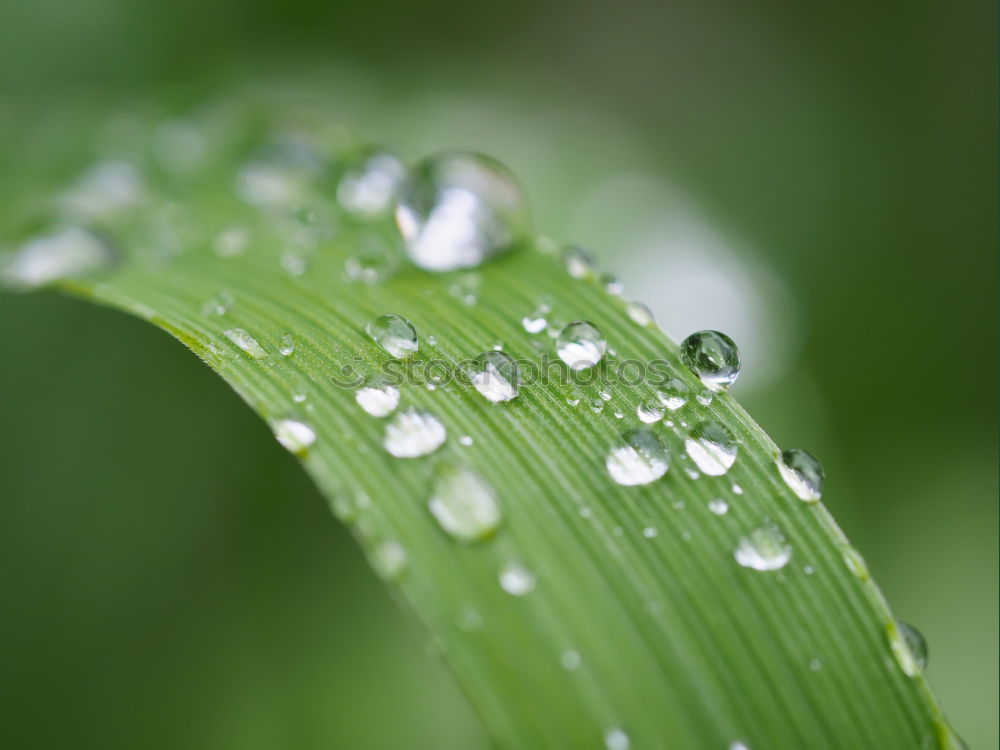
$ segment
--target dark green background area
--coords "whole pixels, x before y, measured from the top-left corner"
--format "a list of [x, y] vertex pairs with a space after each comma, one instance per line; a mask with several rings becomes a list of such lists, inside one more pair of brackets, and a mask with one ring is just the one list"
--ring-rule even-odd
[[[345, 123], [414, 155], [429, 147], [477, 147], [495, 154], [523, 177], [542, 231], [591, 245], [610, 269], [624, 263], [616, 247], [598, 243], [574, 211], [579, 183], [628, 170], [663, 175], [685, 189], [710, 217], [750, 243], [791, 292], [803, 343], [781, 376], [740, 396], [781, 445], [808, 447], [821, 455], [828, 474], [827, 504], [865, 556], [899, 617], [920, 626], [931, 644], [930, 678], [961, 735], [975, 748], [997, 747], [997, 8], [990, 2], [797, 4], [776, 2], [473, 3], [161, 2], [126, 0], [0, 2], [0, 14], [0, 171], [4, 196], [16, 196], [23, 121], [47, 121], [65, 104], [177, 99], [250, 80], [288, 89], [315, 87], [340, 101]], [[0, 298], [0, 747], [148, 748], [481, 747], [487, 742], [450, 679], [391, 601], [295, 462], [275, 445], [268, 430], [210, 371], [161, 332], [120, 315], [50, 295]]]

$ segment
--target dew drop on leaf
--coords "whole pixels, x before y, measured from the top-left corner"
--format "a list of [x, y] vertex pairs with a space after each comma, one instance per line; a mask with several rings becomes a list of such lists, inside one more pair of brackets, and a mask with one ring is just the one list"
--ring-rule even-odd
[[724, 515], [729, 511], [729, 506], [727, 502], [719, 497], [708, 501], [708, 506], [709, 511], [718, 516]]
[[444, 465], [438, 472], [428, 506], [439, 526], [451, 537], [459, 541], [468, 543], [484, 540], [494, 535], [502, 520], [500, 505], [493, 487], [472, 468]]
[[686, 452], [702, 473], [709, 476], [720, 476], [726, 473], [735, 462], [738, 451], [738, 444], [730, 431], [717, 421], [710, 420], [701, 423], [694, 428], [685, 442]]
[[388, 214], [394, 203], [398, 189], [405, 172], [402, 162], [394, 155], [387, 152], [375, 150], [364, 153], [347, 165], [340, 178], [337, 188], [337, 199], [343, 209], [356, 217], [364, 219], [374, 219]]
[[263, 359], [267, 357], [267, 352], [252, 335], [243, 329], [238, 328], [224, 330], [223, 333], [232, 343], [249, 356], [254, 359]]
[[397, 407], [400, 400], [400, 391], [392, 385], [375, 385], [362, 386], [355, 391], [355, 399], [365, 412], [372, 416], [381, 418], [390, 415]]
[[519, 389], [519, 374], [517, 365], [511, 357], [501, 350], [490, 350], [479, 355], [471, 364], [467, 374], [472, 384], [478, 392], [490, 402], [495, 403], [510, 401], [518, 395]]
[[501, 570], [499, 574], [499, 582], [502, 589], [513, 596], [525, 596], [535, 589], [536, 579], [533, 573], [522, 564], [518, 562], [508, 562]]
[[734, 342], [726, 335], [717, 331], [706, 330], [691, 334], [681, 343], [681, 357], [685, 364], [710, 388], [718, 391], [728, 389], [736, 380], [740, 370], [740, 355]]
[[574, 245], [570, 245], [565, 248], [562, 253], [563, 261], [567, 270], [572, 277], [578, 279], [590, 278], [594, 275], [595, 269], [595, 263], [592, 256], [584, 249]]
[[734, 551], [734, 557], [738, 564], [744, 567], [759, 571], [771, 571], [780, 569], [788, 563], [792, 555], [792, 548], [786, 541], [780, 530], [772, 524], [767, 524], [756, 529], [740, 539]]
[[582, 664], [582, 659], [579, 653], [575, 650], [571, 649], [566, 649], [560, 656], [560, 662], [563, 668], [569, 671], [575, 671], [579, 669]]
[[625, 433], [620, 444], [613, 447], [607, 455], [605, 463], [608, 472], [613, 480], [619, 485], [630, 486], [647, 484], [661, 478], [669, 469], [669, 451], [659, 438], [648, 428], [638, 428]]
[[821, 497], [824, 480], [824, 472], [818, 460], [811, 454], [803, 450], [796, 449], [784, 450], [777, 462], [778, 469], [784, 481], [799, 498], [807, 502], [817, 502]]
[[521, 189], [508, 169], [492, 158], [469, 152], [449, 152], [428, 157], [415, 166], [404, 181], [395, 210], [396, 222], [406, 243], [408, 256], [417, 266], [433, 272], [477, 267], [490, 258], [513, 248], [530, 235], [530, 220]]
[[28, 291], [65, 279], [83, 276], [110, 269], [118, 262], [118, 254], [108, 242], [96, 234], [78, 227], [70, 227], [30, 239], [14, 252], [0, 256], [0, 280], [3, 286], [13, 290]]
[[618, 727], [613, 727], [606, 731], [604, 737], [604, 742], [606, 750], [629, 750], [631, 743], [629, 736], [624, 730]]
[[670, 378], [663, 386], [657, 395], [663, 405], [671, 411], [675, 411], [683, 407], [687, 402], [689, 388], [683, 381], [678, 378]]
[[626, 308], [626, 312], [631, 320], [637, 324], [644, 327], [651, 325], [654, 321], [654, 317], [652, 312], [646, 304], [637, 301], [633, 301], [628, 303]]
[[376, 235], [368, 235], [358, 240], [361, 244], [357, 251], [353, 252], [345, 261], [345, 275], [348, 281], [365, 283], [371, 286], [389, 280], [399, 267], [400, 260], [395, 249], [383, 238]]
[[637, 407], [637, 415], [640, 421], [650, 424], [660, 421], [663, 418], [664, 412], [663, 408], [659, 402], [649, 401], [643, 401]]
[[584, 370], [595, 366], [603, 357], [607, 348], [607, 342], [600, 330], [594, 325], [585, 321], [576, 321], [565, 326], [559, 334], [556, 343], [556, 350], [560, 359], [574, 371]]
[[377, 573], [384, 578], [391, 580], [398, 579], [405, 570], [408, 564], [408, 558], [405, 548], [398, 542], [394, 540], [384, 540], [377, 544], [372, 551], [371, 562]]
[[386, 427], [383, 445], [387, 452], [398, 458], [413, 458], [427, 455], [434, 452], [443, 445], [447, 437], [447, 433], [443, 424], [431, 413], [411, 408], [398, 414]]
[[927, 667], [928, 650], [926, 641], [922, 634], [914, 627], [907, 623], [900, 621], [895, 623], [890, 623], [887, 629], [891, 648], [898, 664], [904, 673], [910, 677], [914, 677]]
[[366, 328], [368, 335], [384, 350], [392, 356], [399, 359], [410, 357], [418, 351], [418, 341], [416, 331], [412, 324], [400, 315], [390, 313], [382, 315], [373, 320]]
[[285, 357], [291, 356], [295, 350], [295, 344], [293, 336], [290, 334], [285, 334], [280, 338], [278, 350], [281, 355]]
[[313, 428], [306, 423], [295, 419], [277, 419], [270, 422], [273, 431], [278, 442], [288, 451], [299, 456], [305, 456], [310, 448], [315, 442], [317, 437]]

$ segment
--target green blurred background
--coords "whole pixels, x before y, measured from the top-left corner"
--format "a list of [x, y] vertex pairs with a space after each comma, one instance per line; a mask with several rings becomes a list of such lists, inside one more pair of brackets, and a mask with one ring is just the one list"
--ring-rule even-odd
[[[250, 83], [332, 101], [347, 125], [412, 157], [439, 147], [473, 147], [496, 155], [522, 176], [543, 233], [587, 245], [624, 279], [628, 295], [652, 302], [665, 329], [676, 337], [709, 325], [732, 333], [746, 353], [745, 376], [735, 392], [780, 444], [806, 447], [823, 458], [829, 480], [824, 499], [866, 557], [898, 616], [919, 626], [931, 644], [929, 676], [956, 727], [973, 748], [997, 747], [997, 8], [985, 0], [827, 4], [677, 0], [658, 4], [515, 0], [503, 4], [291, 1], [1, 0], [0, 26], [0, 166], [4, 195], [14, 196], [23, 123], [51, 121], [68, 102], [88, 104], [186, 96]], [[218, 378], [164, 334], [124, 316], [51, 295], [0, 298], [0, 746], [14, 748], [477, 748], [489, 745], [454, 684], [386, 594], [297, 465]]]

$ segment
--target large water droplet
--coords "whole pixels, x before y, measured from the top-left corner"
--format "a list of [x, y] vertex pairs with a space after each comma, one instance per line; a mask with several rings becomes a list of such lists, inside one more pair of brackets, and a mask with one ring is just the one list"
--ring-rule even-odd
[[734, 342], [726, 335], [717, 331], [706, 330], [692, 334], [683, 341], [681, 347], [681, 355], [684, 362], [702, 381], [705, 385], [714, 390], [726, 390], [736, 381], [740, 368], [740, 355]]
[[604, 736], [604, 743], [607, 750], [629, 750], [631, 743], [629, 736], [624, 730], [618, 727], [613, 727], [606, 732]]
[[620, 485], [630, 486], [648, 484], [663, 476], [669, 468], [669, 453], [667, 448], [653, 432], [647, 428], [638, 428], [625, 433], [622, 444], [612, 448], [606, 458], [606, 467], [613, 480]]
[[509, 355], [499, 350], [491, 350], [481, 354], [468, 365], [467, 374], [472, 384], [480, 394], [493, 403], [509, 401], [516, 397], [519, 391], [519, 374], [517, 364]]
[[509, 171], [494, 159], [474, 153], [450, 152], [426, 158], [414, 167], [404, 182], [396, 208], [396, 221], [405, 240], [410, 258], [417, 265], [432, 272], [476, 267], [491, 257], [511, 249], [530, 235], [530, 221], [520, 188]]
[[448, 435], [444, 426], [433, 414], [412, 408], [398, 414], [386, 427], [383, 444], [388, 453], [398, 458], [411, 458], [427, 455], [438, 449], [445, 441]]
[[267, 352], [251, 334], [240, 328], [223, 330], [223, 334], [242, 351], [254, 359], [263, 359], [267, 357]]
[[301, 456], [306, 456], [310, 447], [316, 442], [316, 434], [312, 427], [304, 422], [294, 419], [277, 419], [270, 422], [273, 431], [278, 442], [291, 453]]
[[0, 258], [0, 281], [8, 288], [27, 291], [65, 279], [83, 276], [105, 270], [115, 265], [118, 255], [109, 243], [97, 235], [81, 228], [70, 227], [30, 239], [17, 250]]
[[367, 152], [347, 166], [340, 179], [337, 189], [337, 198], [342, 207], [348, 212], [360, 218], [373, 219], [387, 214], [390, 210], [405, 172], [402, 162], [394, 155], [381, 151]]
[[452, 537], [463, 542], [477, 542], [491, 537], [500, 525], [502, 517], [498, 500], [492, 486], [472, 469], [446, 465], [439, 470], [428, 505], [431, 512], [443, 530]]
[[662, 390], [657, 393], [658, 397], [665, 407], [673, 412], [679, 409], [686, 404], [689, 392], [689, 388], [683, 381], [678, 378], [670, 378], [663, 386]]
[[533, 573], [520, 562], [509, 562], [499, 572], [499, 580], [501, 588], [506, 592], [514, 596], [524, 596], [534, 590], [536, 583], [536, 579]]
[[607, 348], [607, 342], [603, 335], [597, 327], [587, 321], [576, 321], [565, 326], [559, 334], [556, 343], [556, 351], [561, 360], [572, 369], [576, 371], [587, 369], [597, 364], [603, 357]]
[[372, 416], [381, 418], [390, 415], [397, 407], [400, 400], [400, 391], [392, 385], [375, 385], [361, 386], [355, 393], [355, 399], [365, 412]]
[[928, 653], [927, 643], [922, 634], [913, 626], [901, 621], [894, 623], [890, 623], [887, 629], [891, 648], [899, 666], [908, 677], [915, 677], [926, 668]]
[[369, 324], [366, 329], [369, 336], [394, 358], [402, 359], [414, 355], [418, 350], [418, 342], [416, 330], [410, 322], [401, 316], [392, 313], [379, 316]]
[[809, 502], [818, 501], [821, 497], [824, 479], [824, 472], [818, 460], [811, 454], [803, 450], [792, 449], [783, 451], [777, 462], [778, 469], [784, 481], [800, 499]]
[[788, 563], [792, 555], [792, 548], [786, 542], [781, 532], [776, 526], [769, 524], [756, 529], [740, 539], [734, 551], [734, 557], [738, 564], [744, 567], [760, 571], [770, 571], [780, 569]]
[[721, 476], [731, 468], [737, 457], [738, 445], [731, 432], [721, 424], [712, 419], [701, 423], [694, 428], [685, 442], [685, 448], [688, 455], [702, 472], [709, 476]]

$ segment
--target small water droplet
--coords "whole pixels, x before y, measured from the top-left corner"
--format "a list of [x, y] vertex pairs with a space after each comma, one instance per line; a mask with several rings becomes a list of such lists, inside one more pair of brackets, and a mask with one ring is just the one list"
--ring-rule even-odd
[[300, 249], [286, 250], [281, 256], [280, 263], [283, 269], [293, 276], [301, 276], [305, 274], [308, 269], [309, 263], [309, 257], [307, 253]]
[[502, 515], [496, 494], [492, 486], [476, 472], [469, 468], [445, 465], [438, 472], [428, 507], [441, 528], [450, 536], [460, 541], [469, 543], [484, 540], [494, 535], [502, 520]]
[[721, 498], [716, 498], [709, 501], [708, 506], [709, 511], [718, 516], [724, 515], [729, 511], [729, 506], [727, 502]]
[[731, 468], [737, 458], [738, 444], [730, 431], [718, 422], [711, 420], [701, 423], [692, 430], [689, 438], [685, 439], [685, 448], [688, 455], [702, 472], [709, 476], [721, 476]]
[[592, 518], [592, 512], [590, 508], [586, 506], [584, 506], [579, 509], [579, 513], [582, 518], [588, 519]]
[[427, 270], [440, 271], [477, 267], [492, 256], [508, 251], [524, 240], [531, 233], [529, 216], [521, 191], [512, 174], [496, 160], [475, 153], [451, 152], [428, 157], [415, 166], [404, 182], [395, 211], [397, 224], [406, 242], [408, 255], [415, 264]]
[[627, 304], [626, 311], [631, 320], [641, 326], [646, 327], [650, 325], [654, 322], [654, 317], [652, 312], [646, 304], [636, 301], [632, 301]]
[[468, 632], [473, 632], [481, 630], [484, 624], [482, 616], [476, 608], [470, 606], [464, 608], [460, 611], [456, 620], [458, 627], [462, 630]]
[[398, 268], [400, 263], [400, 259], [394, 248], [389, 245], [388, 241], [376, 235], [365, 235], [358, 250], [350, 255], [345, 261], [345, 275], [347, 280], [372, 285], [379, 284], [391, 278]]
[[398, 579], [405, 570], [408, 564], [408, 558], [405, 548], [398, 542], [394, 540], [384, 540], [375, 547], [372, 552], [371, 562], [377, 573], [383, 577], [391, 580]]
[[518, 562], [509, 562], [499, 572], [499, 581], [502, 589], [509, 594], [520, 597], [528, 594], [535, 588], [536, 579], [533, 573], [522, 564]]
[[245, 252], [250, 240], [250, 231], [244, 226], [231, 226], [217, 233], [213, 240], [212, 247], [213, 251], [218, 257], [225, 258], [235, 257]]
[[263, 359], [267, 357], [267, 352], [257, 341], [254, 337], [244, 330], [240, 328], [223, 330], [223, 334], [234, 344], [246, 354], [255, 359]]
[[579, 653], [572, 649], [566, 649], [560, 656], [560, 662], [563, 668], [569, 671], [575, 671], [579, 669], [582, 664], [582, 659]]
[[612, 394], [610, 390], [604, 389], [600, 389], [599, 394], [600, 398], [606, 402], [611, 400]]
[[387, 214], [391, 208], [405, 172], [402, 162], [392, 154], [378, 150], [364, 153], [350, 163], [341, 176], [337, 188], [337, 200], [346, 212], [363, 219], [373, 219]]
[[611, 273], [606, 272], [601, 275], [600, 281], [607, 292], [614, 295], [618, 295], [622, 293], [624, 286], [617, 276]]
[[645, 538], [650, 539], [657, 537], [659, 532], [655, 527], [650, 526], [643, 529], [643, 535]]
[[595, 413], [602, 413], [604, 408], [605, 403], [602, 399], [598, 398], [593, 398], [590, 402], [591, 409]]
[[818, 659], [812, 659], [809, 663], [809, 670], [816, 672], [822, 670], [822, 661]]
[[631, 743], [629, 736], [624, 730], [618, 727], [612, 727], [604, 734], [604, 741], [606, 750], [629, 750]]
[[474, 440], [471, 436], [465, 435], [460, 437], [459, 437], [458, 441], [461, 445], [466, 447], [470, 446], [474, 444]]
[[922, 634], [913, 625], [900, 621], [896, 623], [890, 623], [887, 628], [890, 645], [897, 662], [904, 673], [910, 677], [915, 677], [926, 668], [928, 653], [927, 643]]
[[202, 305], [202, 314], [207, 315], [224, 316], [230, 311], [235, 304], [235, 299], [231, 293], [224, 289], [216, 294]]
[[70, 278], [84, 276], [109, 269], [117, 263], [118, 255], [110, 244], [100, 236], [84, 229], [71, 227], [30, 239], [14, 252], [0, 256], [0, 282], [9, 289], [27, 291]]
[[803, 450], [792, 449], [783, 451], [777, 462], [778, 469], [784, 481], [799, 498], [807, 502], [817, 502], [821, 497], [824, 479], [824, 472], [818, 460], [811, 454]]
[[472, 364], [467, 374], [475, 389], [489, 401], [495, 403], [510, 401], [518, 395], [519, 389], [519, 376], [517, 364], [511, 357], [502, 351], [496, 350], [490, 350], [479, 355]]
[[310, 448], [316, 441], [316, 434], [312, 427], [304, 422], [294, 419], [279, 419], [269, 422], [278, 442], [291, 453], [300, 456], [305, 456]]
[[771, 571], [780, 569], [788, 563], [792, 555], [792, 547], [787, 544], [783, 535], [776, 526], [769, 524], [758, 528], [740, 539], [734, 551], [734, 557], [738, 564], [744, 567], [759, 571]]
[[729, 746], [729, 750], [750, 750], [749, 745], [742, 741], [733, 741]]
[[650, 424], [660, 421], [664, 415], [664, 411], [659, 402], [647, 401], [643, 401], [637, 407], [637, 415], [640, 420], [645, 423]]
[[390, 415], [398, 406], [400, 399], [400, 391], [392, 385], [384, 385], [374, 384], [359, 388], [355, 393], [355, 399], [365, 412], [372, 416], [380, 418]]
[[708, 391], [704, 391], [696, 395], [696, 399], [702, 406], [709, 406], [713, 400], [713, 396], [712, 392]]
[[93, 219], [107, 217], [138, 205], [143, 199], [146, 188], [142, 175], [133, 165], [123, 161], [107, 161], [96, 164], [81, 175], [78, 179], [61, 197], [64, 210], [70, 214], [79, 218]]
[[734, 342], [727, 336], [717, 331], [706, 330], [692, 334], [683, 341], [681, 347], [681, 355], [684, 362], [702, 381], [707, 386], [716, 391], [728, 389], [736, 380], [740, 369], [740, 355]]
[[278, 350], [281, 355], [285, 357], [290, 357], [294, 352], [295, 348], [294, 337], [290, 334], [284, 334], [280, 340]]
[[410, 322], [401, 316], [392, 313], [379, 316], [366, 327], [367, 334], [388, 353], [395, 358], [402, 359], [412, 356], [418, 351], [418, 342], [416, 330]]
[[666, 408], [672, 411], [676, 411], [685, 405], [687, 401], [689, 390], [688, 386], [684, 382], [678, 378], [671, 378], [663, 385], [663, 389], [658, 392], [657, 396]]
[[383, 445], [387, 452], [398, 458], [413, 458], [427, 455], [434, 452], [443, 445], [447, 437], [447, 433], [443, 424], [431, 413], [411, 408], [398, 414], [386, 427]]
[[540, 333], [546, 329], [548, 322], [545, 316], [545, 312], [540, 309], [536, 310], [522, 318], [522, 325], [525, 331], [531, 334], [536, 334]]
[[595, 270], [595, 263], [591, 254], [579, 246], [573, 245], [569, 245], [564, 248], [562, 252], [562, 258], [566, 268], [570, 275], [574, 278], [581, 279], [593, 277]]
[[596, 365], [603, 357], [607, 348], [607, 343], [603, 335], [597, 327], [587, 321], [575, 321], [564, 327], [558, 336], [556, 344], [556, 351], [561, 360], [571, 368], [576, 371], [587, 369]]
[[623, 419], [625, 415], [623, 411], [617, 409], [613, 412], [613, 416], [617, 419]]
[[734, 483], [731, 487], [732, 492], [737, 495], [742, 495], [744, 491], [743, 491], [742, 487], [738, 484]]
[[855, 577], [864, 582], [868, 581], [870, 577], [866, 562], [859, 552], [852, 547], [846, 546], [841, 549], [842, 556], [846, 566]]
[[606, 458], [606, 467], [613, 480], [619, 485], [630, 486], [648, 484], [663, 476], [669, 468], [669, 453], [667, 448], [654, 433], [647, 428], [638, 428], [625, 433], [622, 444], [612, 448]]

